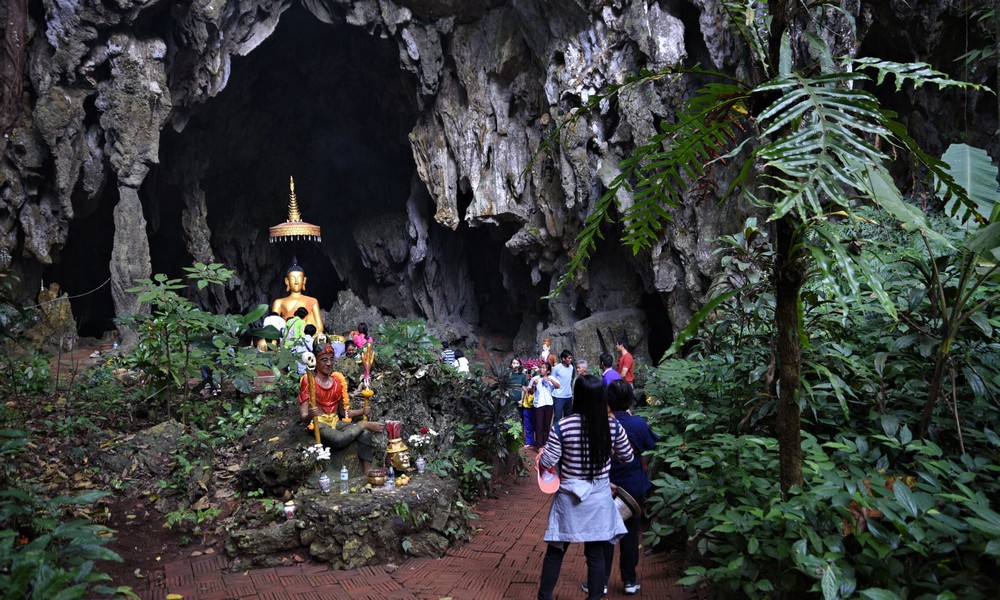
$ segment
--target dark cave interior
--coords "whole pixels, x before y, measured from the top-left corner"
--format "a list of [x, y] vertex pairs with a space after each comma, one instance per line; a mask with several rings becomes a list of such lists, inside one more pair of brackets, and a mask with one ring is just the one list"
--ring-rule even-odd
[[[234, 57], [227, 86], [217, 97], [192, 110], [182, 132], [167, 125], [161, 133], [159, 164], [153, 165], [139, 193], [147, 216], [153, 272], [179, 278], [193, 261], [182, 224], [186, 204], [203, 194], [214, 260], [236, 270], [240, 282], [225, 293], [228, 306], [207, 308], [244, 312], [284, 295], [283, 276], [294, 255], [308, 274], [308, 294], [318, 298], [323, 309], [333, 305], [339, 291], [349, 288], [368, 303], [378, 303], [376, 273], [364, 261], [355, 236], [358, 222], [372, 219], [398, 222], [405, 213], [416, 171], [408, 138], [419, 113], [416, 78], [400, 68], [397, 43], [346, 25], [334, 26], [321, 22], [296, 2], [283, 15], [274, 33], [245, 57]], [[455, 232], [430, 221], [429, 237], [467, 262], [480, 330], [513, 338], [525, 317], [546, 320], [547, 307], [541, 298], [548, 290], [548, 275], [536, 285], [531, 282], [531, 266], [503, 246], [516, 231], [516, 224], [472, 228], [463, 220]], [[95, 208], [71, 222], [69, 239], [58, 263], [45, 269], [45, 281], [57, 281], [70, 296], [87, 292], [108, 278], [117, 187], [109, 180]], [[293, 179], [303, 220], [322, 226], [323, 244], [268, 244], [267, 230], [287, 217], [290, 175]], [[81, 335], [99, 337], [113, 327], [114, 310], [108, 285], [72, 302]], [[641, 308], [649, 315], [649, 348], [656, 357], [670, 341], [670, 326], [658, 296], [643, 296]], [[423, 193], [428, 215], [435, 210]]]

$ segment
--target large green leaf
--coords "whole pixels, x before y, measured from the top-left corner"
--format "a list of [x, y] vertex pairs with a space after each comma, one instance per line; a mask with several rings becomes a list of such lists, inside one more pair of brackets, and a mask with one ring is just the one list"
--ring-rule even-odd
[[986, 226], [966, 241], [965, 246], [974, 253], [985, 255], [992, 255], [994, 260], [1000, 259], [997, 255], [997, 251], [1000, 246], [1000, 221]]
[[670, 348], [664, 354], [662, 360], [664, 360], [678, 351], [689, 340], [696, 335], [700, 327], [706, 319], [718, 306], [731, 298], [745, 288], [738, 288], [726, 292], [713, 298], [692, 316], [688, 324], [677, 336]]
[[946, 200], [946, 213], [960, 223], [968, 223], [974, 219], [985, 220], [990, 218], [995, 204], [1000, 197], [997, 187], [998, 170], [985, 150], [964, 144], [951, 144], [942, 157], [942, 161], [947, 164], [947, 170], [958, 184], [964, 188], [975, 205], [975, 214], [969, 205], [961, 203], [956, 197], [947, 195], [938, 185], [937, 194]]
[[866, 168], [866, 185], [871, 198], [882, 208], [899, 220], [904, 229], [911, 231], [918, 231], [949, 248], [954, 246], [944, 237], [931, 228], [924, 214], [916, 207], [905, 201], [888, 172], [881, 166], [869, 164]]

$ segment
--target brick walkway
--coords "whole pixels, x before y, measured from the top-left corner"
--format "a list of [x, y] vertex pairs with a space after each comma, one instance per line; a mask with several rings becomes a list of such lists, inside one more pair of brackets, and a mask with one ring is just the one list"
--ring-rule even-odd
[[[218, 556], [202, 557], [166, 564], [163, 570], [165, 587], [139, 593], [142, 600], [165, 600], [167, 594], [181, 594], [185, 600], [281, 600], [372, 599], [439, 600], [447, 598], [456, 600], [531, 599], [536, 597], [541, 561], [546, 547], [541, 537], [547, 522], [549, 498], [538, 490], [532, 470], [531, 477], [517, 478], [504, 487], [498, 498], [482, 501], [474, 508], [480, 519], [473, 523], [481, 530], [468, 544], [451, 550], [441, 559], [409, 559], [390, 574], [381, 567], [368, 567], [347, 571], [334, 571], [324, 564], [309, 563], [301, 565], [261, 569], [240, 573], [227, 573], [228, 559]], [[642, 597], [669, 600], [695, 599], [698, 595], [675, 584], [682, 567], [679, 556], [657, 553], [641, 558], [638, 573], [642, 588], [638, 596], [625, 596], [618, 573], [616, 551], [608, 598]], [[572, 544], [567, 553], [555, 595], [556, 599], [578, 599], [584, 596], [579, 584], [587, 578], [582, 544]]]

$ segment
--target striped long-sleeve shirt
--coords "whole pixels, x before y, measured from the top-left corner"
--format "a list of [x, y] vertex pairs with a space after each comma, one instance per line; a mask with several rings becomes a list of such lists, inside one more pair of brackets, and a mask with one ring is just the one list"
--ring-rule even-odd
[[[586, 460], [589, 455], [588, 449], [584, 444], [584, 430], [581, 416], [576, 413], [560, 420], [558, 426], [560, 432], [557, 436], [554, 430], [550, 435], [539, 462], [543, 468], [550, 468], [556, 464], [560, 465], [560, 477], [564, 479], [586, 479]], [[611, 433], [612, 455], [619, 462], [630, 462], [633, 458], [633, 452], [624, 428], [610, 415], [608, 419]], [[594, 479], [608, 478], [611, 463], [610, 458]]]

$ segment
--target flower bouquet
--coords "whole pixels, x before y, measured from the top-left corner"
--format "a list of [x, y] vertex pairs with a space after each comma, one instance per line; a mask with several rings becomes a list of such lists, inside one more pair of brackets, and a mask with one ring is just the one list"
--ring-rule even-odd
[[425, 450], [429, 447], [434, 438], [438, 435], [435, 431], [426, 427], [422, 427], [419, 433], [409, 436], [408, 440], [410, 448], [419, 455], [423, 454]]
[[438, 435], [435, 431], [426, 427], [422, 427], [419, 433], [411, 435], [408, 439], [410, 446], [417, 455], [415, 463], [418, 473], [423, 473], [426, 466], [426, 460], [423, 455], [425, 450], [429, 447], [434, 437]]
[[330, 489], [330, 480], [321, 461], [325, 460], [329, 461], [331, 458], [331, 449], [321, 444], [315, 444], [304, 448], [303, 453], [307, 458], [314, 457], [316, 464], [316, 470], [320, 475], [318, 482], [321, 489], [324, 493], [328, 493]]

